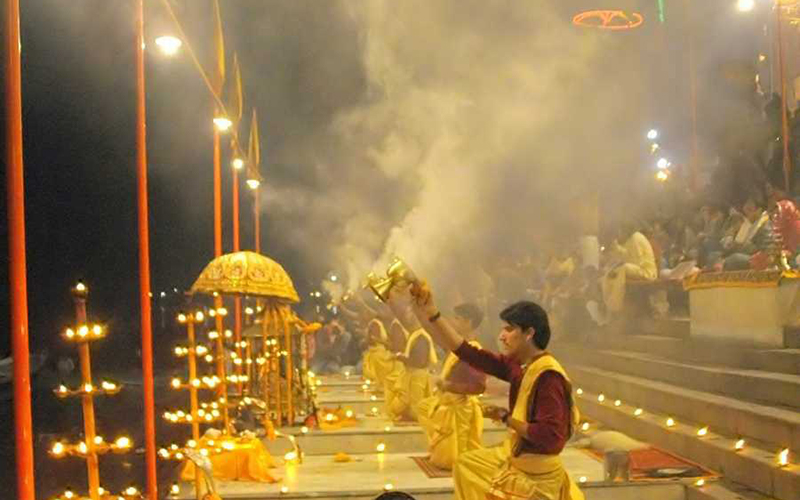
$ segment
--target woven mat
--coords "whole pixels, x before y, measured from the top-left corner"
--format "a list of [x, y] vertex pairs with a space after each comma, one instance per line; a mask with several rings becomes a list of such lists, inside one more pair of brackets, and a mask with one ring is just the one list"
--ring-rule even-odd
[[[629, 466], [630, 481], [638, 481], [645, 482], [671, 480], [679, 477], [686, 478], [709, 479], [719, 478], [719, 474], [687, 459], [655, 447], [650, 447], [640, 450], [633, 450], [629, 452], [630, 461]], [[599, 461], [604, 461], [604, 453], [598, 450], [584, 449], [586, 453]]]
[[430, 458], [426, 456], [425, 457], [415, 456], [414, 457], [410, 457], [426, 475], [427, 477], [432, 479], [439, 478], [450, 478], [452, 475], [450, 470], [440, 469], [430, 462]]

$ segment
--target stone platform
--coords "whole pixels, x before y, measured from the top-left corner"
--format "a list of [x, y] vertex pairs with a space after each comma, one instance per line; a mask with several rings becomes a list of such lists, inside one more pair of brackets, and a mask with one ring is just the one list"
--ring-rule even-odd
[[[451, 478], [428, 478], [410, 457], [424, 455], [424, 452], [412, 453], [375, 453], [359, 455], [352, 455], [353, 461], [346, 463], [334, 463], [332, 455], [307, 456], [301, 465], [285, 465], [273, 470], [274, 476], [283, 478], [281, 482], [273, 484], [238, 482], [222, 482], [217, 484], [218, 493], [225, 499], [243, 499], [256, 500], [278, 498], [309, 498], [331, 500], [344, 498], [371, 499], [379, 495], [388, 483], [421, 499], [451, 499], [453, 494], [453, 487]], [[587, 487], [600, 486], [603, 478], [603, 465], [580, 450], [569, 448], [561, 455], [571, 474], [577, 479], [583, 478]], [[593, 495], [586, 497], [593, 499], [617, 498], [626, 499], [682, 500], [683, 496], [678, 494], [678, 490], [666, 488], [659, 495], [654, 488], [652, 496], [629, 496], [615, 490], [615, 496]], [[181, 499], [191, 499], [194, 491], [189, 484], [183, 484]], [[287, 493], [280, 493], [283, 486], [288, 488]]]
[[[427, 441], [422, 429], [418, 425], [409, 423], [395, 424], [382, 415], [374, 416], [357, 415], [358, 422], [356, 426], [333, 430], [310, 429], [306, 434], [298, 427], [281, 429], [283, 433], [295, 435], [299, 445], [305, 455], [332, 455], [342, 451], [352, 454], [367, 454], [375, 452], [378, 444], [383, 443], [388, 453], [408, 453], [425, 451], [427, 447]], [[484, 444], [489, 446], [501, 443], [507, 434], [506, 429], [486, 418], [483, 439]], [[267, 444], [273, 454], [281, 456], [290, 450], [286, 440]]]
[[[409, 493], [419, 500], [441, 500], [453, 498], [454, 490], [451, 477], [429, 478], [410, 457], [427, 455], [427, 442], [423, 431], [417, 424], [394, 424], [383, 415], [383, 402], [380, 396], [362, 388], [363, 382], [355, 377], [320, 377], [318, 408], [343, 408], [353, 410], [357, 420], [356, 426], [333, 430], [305, 429], [300, 427], [282, 428], [281, 432], [295, 436], [304, 458], [302, 464], [284, 463], [284, 455], [292, 449], [287, 439], [264, 443], [280, 465], [271, 473], [282, 480], [274, 484], [231, 481], [217, 481], [217, 491], [225, 500], [244, 499], [250, 500], [289, 499], [338, 500], [342, 499], [371, 500], [380, 494], [387, 485]], [[585, 451], [569, 445], [561, 455], [569, 474], [579, 483], [588, 500], [687, 500], [688, 485], [680, 482], [651, 484], [631, 483], [604, 483], [603, 463]], [[484, 445], [489, 446], [501, 443], [508, 431], [500, 425], [485, 419]], [[484, 401], [490, 404], [507, 405], [507, 396], [492, 386]], [[179, 499], [192, 499], [195, 491], [191, 484], [182, 484]], [[353, 461], [341, 463], [334, 462], [334, 454], [346, 452]], [[376, 452], [379, 444], [384, 444], [384, 453]]]

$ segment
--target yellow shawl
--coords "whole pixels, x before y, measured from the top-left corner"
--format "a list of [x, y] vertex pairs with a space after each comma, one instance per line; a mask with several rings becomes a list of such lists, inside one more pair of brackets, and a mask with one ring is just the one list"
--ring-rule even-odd
[[[571, 392], [571, 382], [564, 369], [556, 359], [548, 352], [533, 362], [526, 370], [520, 388], [511, 416], [516, 420], [527, 423], [528, 404], [532, 395], [538, 379], [540, 375], [547, 371], [554, 371], [560, 374], [567, 382], [567, 389]], [[580, 419], [579, 411], [573, 401], [571, 407], [571, 418], [570, 432], [571, 434], [579, 423]], [[510, 429], [511, 437], [512, 450], [517, 450], [522, 437], [518, 436], [514, 431]]]
[[428, 342], [429, 348], [429, 362], [432, 366], [438, 362], [438, 358], [435, 351], [433, 341], [429, 334], [423, 328], [418, 328], [409, 337], [404, 354], [407, 358], [410, 357], [414, 343], [421, 337], [425, 338]]

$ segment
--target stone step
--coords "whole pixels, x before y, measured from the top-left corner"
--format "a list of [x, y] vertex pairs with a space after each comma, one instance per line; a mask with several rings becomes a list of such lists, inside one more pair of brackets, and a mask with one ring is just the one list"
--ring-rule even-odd
[[[308, 455], [333, 455], [340, 452], [351, 454], [365, 454], [376, 453], [379, 444], [384, 444], [386, 453], [413, 453], [426, 454], [428, 445], [427, 438], [420, 426], [407, 424], [399, 425], [394, 424], [383, 417], [368, 417], [360, 416], [356, 426], [333, 430], [313, 429], [304, 434], [299, 428], [282, 429], [282, 432], [294, 435], [302, 451]], [[484, 446], [493, 446], [501, 443], [508, 435], [508, 429], [485, 418], [484, 423], [483, 442]], [[282, 456], [292, 448], [286, 439], [267, 443], [268, 450], [276, 456]]]
[[627, 435], [665, 449], [719, 472], [732, 481], [746, 486], [764, 494], [773, 496], [779, 500], [797, 500], [800, 489], [800, 466], [791, 464], [785, 467], [779, 467], [777, 461], [778, 448], [756, 441], [750, 441], [742, 451], [734, 451], [734, 444], [739, 437], [718, 434], [714, 428], [704, 437], [697, 437], [697, 429], [706, 422], [684, 422], [676, 418], [675, 426], [667, 427], [667, 414], [655, 413], [648, 408], [639, 416], [634, 413], [635, 407], [623, 403], [618, 406], [610, 399], [599, 403], [598, 394], [584, 389], [582, 395], [578, 396], [578, 404], [583, 414], [595, 419], [612, 428], [624, 430]]
[[[272, 471], [273, 475], [282, 481], [272, 484], [252, 483], [237, 481], [216, 481], [217, 491], [224, 500], [246, 499], [251, 500], [290, 499], [337, 500], [343, 499], [372, 500], [382, 492], [387, 484], [391, 484], [395, 489], [407, 492], [419, 500], [453, 499], [453, 486], [451, 478], [428, 478], [411, 459], [412, 455], [394, 453], [352, 455], [353, 462], [335, 463], [331, 455], [306, 457], [303, 463], [298, 465], [282, 465]], [[603, 483], [603, 465], [578, 449], [568, 447], [562, 454], [562, 459], [570, 475], [585, 480], [579, 484], [588, 500], [685, 500], [685, 485], [679, 482], [659, 483]], [[191, 484], [181, 483], [179, 499], [186, 500], [193, 498], [194, 490]], [[285, 485], [287, 492], [280, 492]]]
[[571, 359], [603, 369], [610, 370], [648, 379], [661, 381], [697, 390], [734, 397], [745, 400], [777, 406], [800, 408], [800, 375], [731, 368], [716, 366], [704, 366], [668, 360], [652, 355], [625, 351], [578, 349], [565, 350], [567, 360]]
[[[616, 484], [588, 483], [581, 487], [586, 500], [686, 500], [686, 489], [684, 485], [677, 483], [662, 484], [658, 483], [620, 483]], [[270, 500], [274, 499], [291, 500], [374, 500], [382, 491], [376, 490], [367, 492], [361, 491], [331, 491], [297, 492], [280, 493], [280, 489], [269, 488], [269, 491], [248, 493], [236, 495], [226, 494], [223, 498], [227, 500]], [[406, 488], [399, 490], [410, 494], [417, 500], [451, 500], [455, 497], [453, 487], [438, 488], [426, 488]], [[176, 497], [181, 500], [193, 500], [194, 496], [182, 495]], [[182, 490], [190, 489], [192, 485], [184, 484]], [[698, 498], [697, 500], [714, 500], [712, 499]]]
[[613, 372], [583, 365], [567, 364], [567, 369], [573, 379], [575, 386], [597, 394], [603, 393], [610, 402], [618, 399], [654, 412], [661, 412], [690, 421], [703, 423], [716, 430], [736, 436], [763, 441], [777, 446], [786, 446], [794, 450], [800, 450], [800, 412], [752, 403], [733, 398], [685, 388], [671, 384]]
[[383, 397], [362, 391], [348, 390], [337, 390], [335, 391], [318, 393], [317, 398], [317, 406], [320, 408], [334, 409], [339, 407], [352, 410], [357, 414], [371, 415], [384, 412], [384, 401]]
[[701, 487], [695, 487], [687, 488], [686, 500], [773, 500], [775, 497], [768, 496], [746, 487], [742, 485], [725, 480], [710, 482]]
[[352, 375], [348, 377], [341, 375], [324, 375], [315, 377], [321, 381], [321, 387], [352, 387], [357, 388], [368, 382], [362, 379], [360, 375]]
[[595, 348], [630, 351], [648, 354], [656, 354], [661, 357], [677, 361], [742, 368], [772, 372], [800, 375], [800, 349], [760, 349], [716, 341], [693, 339], [686, 339], [656, 335], [604, 335], [600, 337], [591, 337], [591, 343]]

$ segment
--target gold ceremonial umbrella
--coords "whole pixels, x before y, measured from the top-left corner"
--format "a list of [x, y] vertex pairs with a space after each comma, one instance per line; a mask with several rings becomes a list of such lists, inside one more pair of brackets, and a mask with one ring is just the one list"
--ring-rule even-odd
[[[263, 341], [260, 354], [253, 363], [246, 363], [252, 356], [252, 332], [247, 332], [245, 364], [248, 372], [246, 393], [253, 387], [250, 376], [254, 371], [258, 373], [260, 391], [256, 390], [253, 395], [262, 398], [266, 405], [265, 423], [273, 420], [282, 426], [285, 418], [290, 426], [294, 423], [295, 413], [294, 389], [295, 368], [292, 354], [295, 349], [291, 333], [292, 325], [296, 325], [303, 332], [306, 325], [300, 322], [291, 310], [290, 303], [299, 303], [299, 297], [289, 276], [281, 265], [266, 256], [250, 251], [241, 251], [220, 256], [206, 266], [191, 288], [190, 292], [219, 295], [240, 295], [260, 297], [261, 321], [259, 325]], [[305, 335], [301, 335], [300, 353], [306, 354]], [[302, 376], [307, 372], [307, 360], [303, 359]]]
[[282, 266], [270, 258], [251, 251], [241, 251], [220, 256], [209, 263], [204, 269], [191, 288], [191, 293], [246, 295], [284, 299], [292, 303], [299, 303], [299, 298], [291, 279]]

